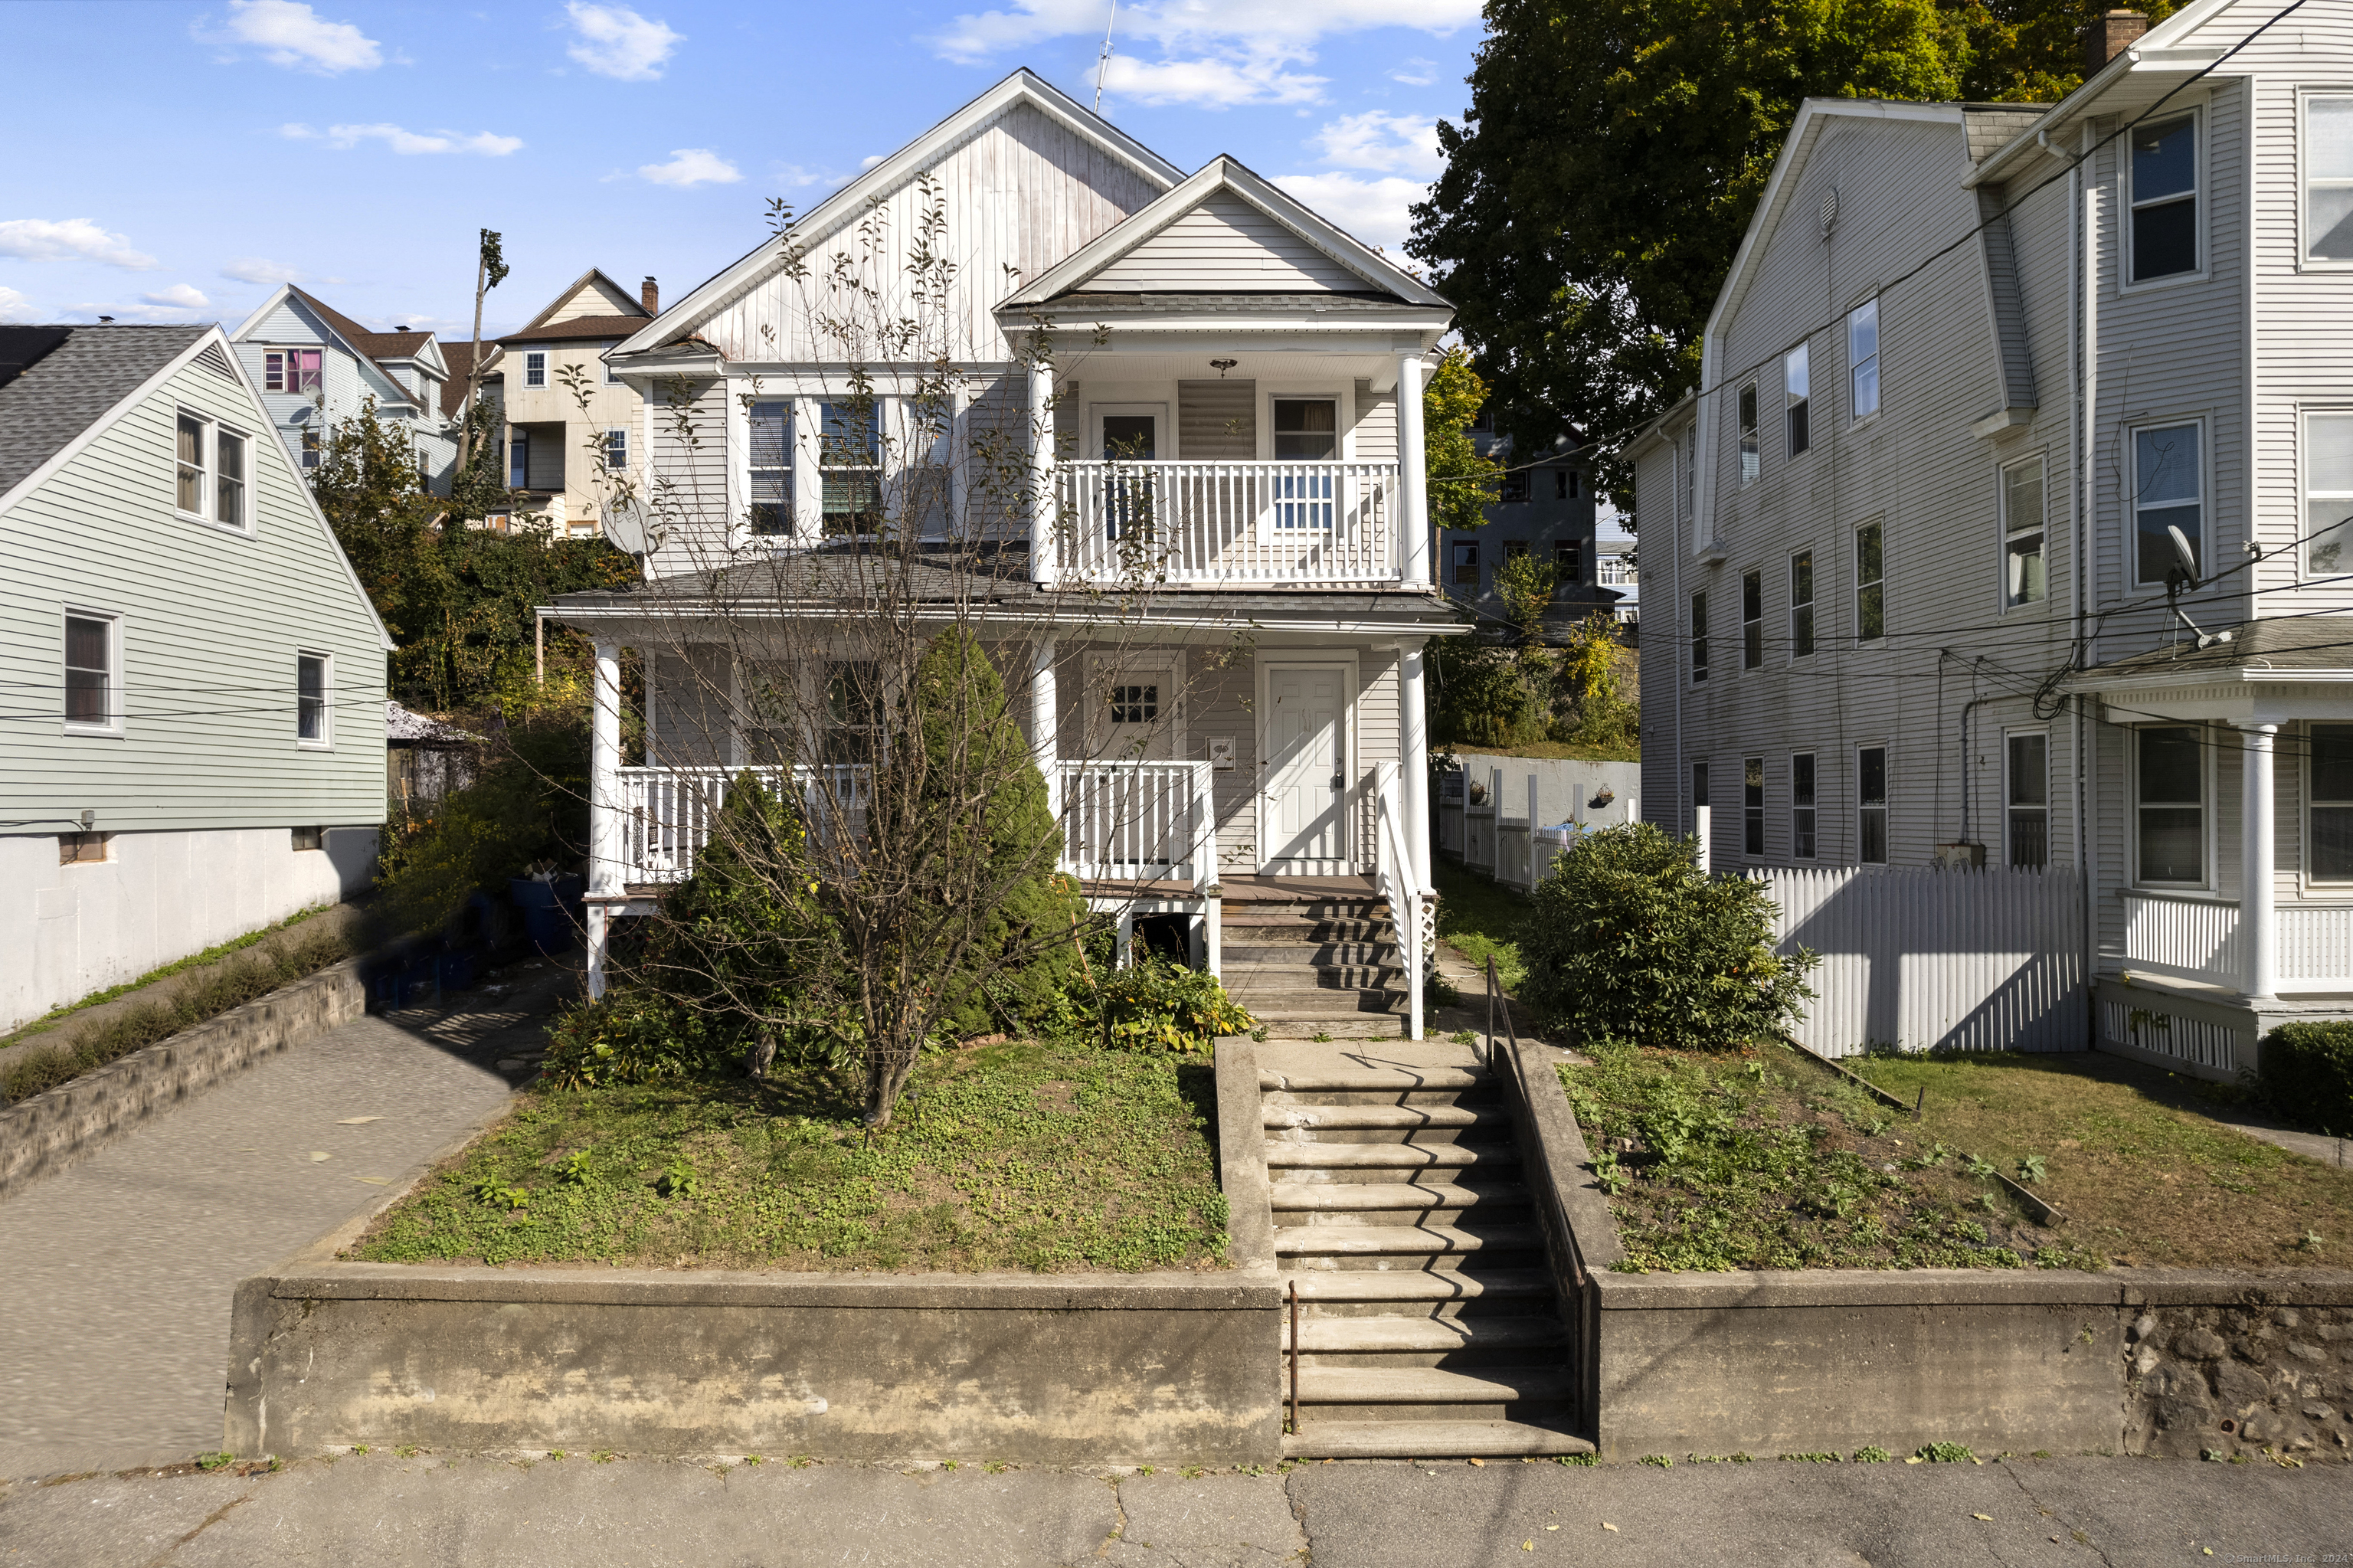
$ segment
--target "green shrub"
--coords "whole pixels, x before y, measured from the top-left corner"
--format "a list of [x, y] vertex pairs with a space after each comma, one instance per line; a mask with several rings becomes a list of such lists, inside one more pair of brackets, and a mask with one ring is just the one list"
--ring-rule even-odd
[[1103, 975], [1092, 989], [1092, 1001], [1099, 1020], [1107, 1014], [1109, 1041], [1116, 1048], [1195, 1052], [1208, 1048], [1218, 1037], [1244, 1033], [1258, 1027], [1255, 1019], [1228, 995], [1218, 977], [1153, 956], [1142, 956], [1130, 967]]
[[2353, 1132], [2353, 1020], [2326, 1022], [2297, 1022], [2278, 1026], [2263, 1038], [2259, 1056], [2258, 1091], [2279, 1113], [2339, 1136]]
[[531, 865], [552, 861], [566, 870], [580, 864], [587, 837], [586, 784], [587, 738], [585, 711], [548, 709], [523, 715], [485, 762], [474, 783], [446, 797], [431, 815], [414, 818], [388, 832], [376, 877], [385, 913], [398, 929], [437, 931], [458, 916], [476, 889], [498, 892]]
[[1696, 842], [1673, 839], [1652, 824], [1640, 822], [1582, 835], [1534, 893], [1535, 913], [1525, 927], [1521, 953], [1527, 973], [1519, 993], [1546, 1022], [1590, 1040], [1608, 1038], [1679, 1050], [1736, 1047], [1787, 1028], [1810, 991], [1804, 976], [1818, 959], [1806, 950], [1787, 958], [1772, 952], [1771, 907], [1764, 885], [1743, 878], [1706, 876], [1698, 868]]

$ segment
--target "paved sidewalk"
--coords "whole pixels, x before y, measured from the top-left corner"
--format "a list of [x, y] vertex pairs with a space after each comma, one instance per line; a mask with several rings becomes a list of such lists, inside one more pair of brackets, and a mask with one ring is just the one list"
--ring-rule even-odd
[[100, 1477], [0, 1489], [0, 1568], [332, 1564], [640, 1568], [854, 1563], [871, 1568], [1027, 1568], [1093, 1563], [1121, 1568], [1451, 1568], [1517, 1563], [1705, 1565], [1867, 1563], [1878, 1568], [2029, 1567], [2327, 1561], [2353, 1547], [2353, 1468], [2072, 1458], [1972, 1466], [1759, 1464], [1575, 1468], [1551, 1464], [1314, 1464], [1283, 1475], [1092, 1475], [1072, 1471], [767, 1464], [751, 1467], [572, 1457], [527, 1463], [381, 1453], [299, 1463], [278, 1474]]
[[507, 970], [508, 986], [452, 995], [447, 1006], [364, 1017], [227, 1079], [57, 1175], [0, 1202], [0, 1478], [181, 1459], [219, 1445], [229, 1311], [236, 1282], [271, 1266], [373, 1202], [421, 1160], [499, 1111], [527, 1067], [494, 1068], [537, 1044], [546, 1011], [572, 981], [564, 970], [543, 964]]

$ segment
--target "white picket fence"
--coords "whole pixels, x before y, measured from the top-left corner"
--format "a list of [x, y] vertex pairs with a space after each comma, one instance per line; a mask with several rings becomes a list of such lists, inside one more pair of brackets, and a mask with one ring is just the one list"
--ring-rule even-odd
[[1810, 981], [1818, 994], [1795, 1033], [1808, 1046], [1827, 1055], [1856, 1054], [1877, 1044], [1920, 1049], [2077, 1051], [2090, 1047], [2079, 884], [2073, 871], [1842, 869], [1762, 869], [1746, 874], [1770, 885], [1779, 951], [1806, 948], [1822, 957]]

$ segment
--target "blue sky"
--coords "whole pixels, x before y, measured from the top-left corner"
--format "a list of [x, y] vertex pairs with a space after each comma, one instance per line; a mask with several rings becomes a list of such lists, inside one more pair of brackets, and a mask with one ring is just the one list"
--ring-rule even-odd
[[[1019, 64], [1091, 98], [1108, 0], [996, 0], [996, 5], [842, 0], [772, 5], [536, 0], [498, 8], [286, 0], [66, 4], [20, 0], [5, 13], [11, 55], [50, 67], [17, 72], [0, 116], [13, 173], [0, 192], [0, 321], [238, 321], [281, 281], [298, 281], [365, 323], [469, 332], [475, 228], [501, 228], [514, 272], [486, 306], [486, 331], [517, 326], [591, 265], [630, 285], [652, 273], [671, 299], [761, 240], [765, 197], [809, 206]], [[1431, 122], [1461, 115], [1479, 31], [1477, 0], [1155, 0], [1119, 7], [1104, 112], [1185, 169], [1228, 152], [1369, 241], [1398, 249], [1409, 205], [1438, 167]]]

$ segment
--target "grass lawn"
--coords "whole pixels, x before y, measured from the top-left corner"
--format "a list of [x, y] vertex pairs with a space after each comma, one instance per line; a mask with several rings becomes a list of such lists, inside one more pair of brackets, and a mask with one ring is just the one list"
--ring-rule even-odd
[[1447, 748], [1458, 756], [1473, 756], [1588, 761], [1616, 761], [1637, 762], [1641, 760], [1639, 746], [1621, 747], [1598, 747], [1572, 743], [1546, 741], [1529, 743], [1504, 749], [1454, 745]]
[[1227, 1213], [1208, 1136], [1215, 1099], [1208, 1059], [1113, 1053], [1012, 1043], [929, 1056], [888, 1130], [867, 1137], [853, 1105], [824, 1083], [723, 1081], [527, 1093], [504, 1120], [378, 1220], [349, 1255], [374, 1261], [841, 1270], [1140, 1269], [1223, 1266]]
[[[1590, 1065], [1562, 1067], [1562, 1077], [1608, 1189], [1630, 1270], [1712, 1270], [1773, 1267], [2105, 1267], [2113, 1265], [2243, 1269], [2353, 1267], [2353, 1174], [2300, 1158], [2165, 1102], [2159, 1078], [2105, 1057], [1997, 1054], [1850, 1064], [1907, 1101], [1926, 1090], [1922, 1117], [1897, 1112], [1795, 1052], [1780, 1046], [1712, 1057], [1619, 1047], [1597, 1048]], [[2031, 1223], [1992, 1177], [1996, 1171], [2028, 1182], [2062, 1217], [2047, 1229]]]
[[1518, 945], [1519, 928], [1533, 911], [1532, 901], [1523, 894], [1437, 855], [1432, 860], [1433, 881], [1440, 895], [1437, 933], [1440, 938], [1482, 969], [1489, 956], [1495, 958], [1500, 980], [1507, 991], [1515, 990], [1525, 975]]

